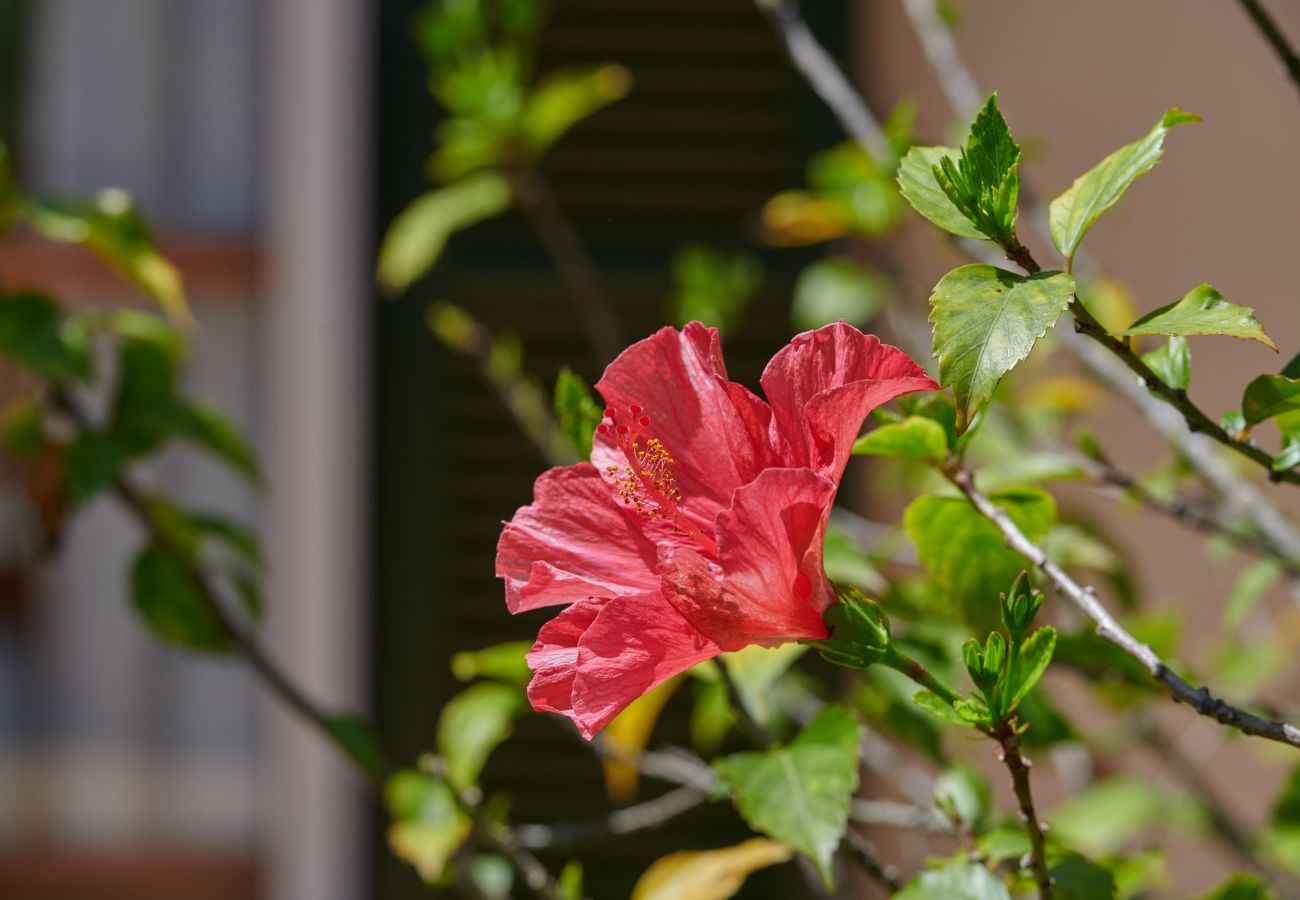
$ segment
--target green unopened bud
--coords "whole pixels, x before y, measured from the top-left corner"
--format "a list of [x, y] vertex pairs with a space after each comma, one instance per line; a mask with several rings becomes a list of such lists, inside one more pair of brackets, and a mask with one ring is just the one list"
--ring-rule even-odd
[[1013, 644], [1019, 644], [1030, 629], [1043, 600], [1043, 594], [1029, 586], [1027, 573], [1022, 571], [1014, 581], [1009, 592], [1001, 597], [1002, 618]]
[[814, 644], [825, 659], [831, 663], [852, 668], [865, 668], [882, 660], [891, 642], [888, 617], [881, 606], [853, 588], [840, 593], [840, 602], [829, 608], [823, 616], [831, 637]]

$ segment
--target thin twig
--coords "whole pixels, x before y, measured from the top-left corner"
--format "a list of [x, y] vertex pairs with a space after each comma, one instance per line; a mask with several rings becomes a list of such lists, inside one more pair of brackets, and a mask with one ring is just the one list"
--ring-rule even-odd
[[876, 854], [874, 845], [862, 834], [850, 827], [845, 833], [841, 846], [842, 851], [873, 878], [892, 893], [902, 890], [903, 884], [896, 867], [882, 862]]
[[[113, 482], [114, 492], [123, 505], [142, 525], [152, 540], [186, 565], [199, 599], [233, 649], [238, 652], [271, 693], [308, 725], [314, 728], [360, 772], [374, 791], [382, 795], [385, 772], [393, 767], [379, 747], [380, 760], [376, 769], [366, 766], [344, 745], [333, 726], [335, 718], [310, 699], [264, 651], [255, 637], [230, 613], [217, 585], [218, 579], [176, 543], [174, 535], [161, 524], [145, 492], [123, 474]], [[558, 887], [545, 866], [530, 853], [515, 843], [508, 832], [488, 822], [478, 805], [454, 790], [458, 806], [471, 820], [477, 837], [495, 852], [509, 859], [525, 882], [542, 900], [559, 900]], [[68, 393], [56, 390], [51, 397], [52, 403], [82, 431], [91, 430], [90, 418]]]
[[692, 785], [682, 785], [650, 800], [612, 812], [608, 815], [586, 820], [545, 824], [522, 824], [515, 827], [514, 832], [520, 845], [532, 849], [553, 849], [591, 843], [615, 837], [622, 837], [659, 828], [679, 817], [706, 804], [709, 798], [707, 793]]
[[755, 0], [758, 7], [781, 38], [794, 65], [805, 77], [814, 91], [831, 109], [847, 133], [875, 158], [884, 158], [890, 151], [888, 139], [876, 118], [862, 101], [857, 91], [839, 66], [812, 33], [800, 12], [798, 0]]
[[509, 176], [516, 201], [550, 258], [577, 307], [592, 347], [605, 363], [612, 361], [625, 346], [622, 329], [616, 309], [602, 287], [595, 265], [582, 242], [576, 228], [559, 202], [545, 177], [534, 166], [513, 170]]
[[1045, 847], [1044, 828], [1038, 820], [1031, 791], [1030, 774], [1031, 763], [1020, 752], [1021, 740], [1013, 722], [1004, 718], [986, 733], [1000, 745], [1000, 758], [1010, 774], [1013, 788], [1018, 803], [1019, 817], [1030, 841], [1031, 849], [1027, 866], [1022, 859], [1021, 866], [1032, 869], [1041, 900], [1052, 900], [1054, 895], [1053, 880], [1048, 867]]
[[1162, 683], [1176, 702], [1186, 703], [1198, 713], [1243, 732], [1300, 748], [1300, 729], [1289, 723], [1264, 719], [1214, 697], [1206, 687], [1194, 688], [1170, 669], [1152, 648], [1136, 639], [1099, 603], [1094, 588], [1082, 586], [1050, 559], [1042, 548], [1029, 540], [1007, 514], [976, 488], [970, 471], [951, 461], [943, 469], [945, 475], [970, 501], [976, 510], [1000, 530], [1008, 547], [1034, 564], [1073, 605], [1095, 624], [1097, 635], [1114, 644], [1145, 667], [1156, 680]]
[[1300, 92], [1300, 57], [1292, 46], [1275, 21], [1257, 0], [1239, 0], [1240, 4], [1282, 63], [1294, 87]]
[[1240, 529], [1223, 521], [1213, 512], [1198, 504], [1175, 498], [1168, 498], [1157, 495], [1134, 477], [1116, 467], [1108, 458], [1080, 458], [1080, 464], [1105, 484], [1115, 487], [1145, 507], [1173, 519], [1190, 528], [1223, 540], [1240, 550], [1273, 561], [1286, 576], [1293, 580], [1300, 579], [1300, 563], [1262, 535]]

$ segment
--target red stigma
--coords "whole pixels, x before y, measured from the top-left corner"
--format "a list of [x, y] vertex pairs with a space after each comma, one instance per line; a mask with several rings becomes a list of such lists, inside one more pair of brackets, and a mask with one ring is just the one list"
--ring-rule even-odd
[[608, 434], [610, 430], [608, 426], [604, 424], [597, 425], [596, 432], [602, 435]]
[[606, 408], [603, 412], [604, 417], [614, 420], [616, 417], [616, 410], [612, 408]]
[[642, 427], [648, 427], [651, 423], [650, 418], [646, 416], [643, 416], [638, 419], [638, 424]]
[[630, 430], [628, 426], [620, 424], [616, 426], [617, 433], [620, 435], [626, 435]]
[[634, 416], [639, 415], [642, 411], [642, 407], [634, 404], [629, 408], [629, 412]]

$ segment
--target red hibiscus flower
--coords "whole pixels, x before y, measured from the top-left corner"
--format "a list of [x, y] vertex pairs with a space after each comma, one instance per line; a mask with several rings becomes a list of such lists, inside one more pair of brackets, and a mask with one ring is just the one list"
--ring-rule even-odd
[[822, 614], [837, 599], [823, 569], [822, 546], [827, 518], [853, 443], [869, 411], [904, 393], [939, 388], [906, 354], [841, 322], [796, 337], [770, 361], [760, 381], [768, 402], [727, 378], [717, 331], [692, 322], [680, 331], [668, 327], [625, 350], [608, 368], [596, 388], [609, 406], [595, 437], [591, 462], [552, 469], [537, 479], [533, 504], [520, 509], [501, 534], [496, 563], [511, 613], [560, 605], [568, 607], [543, 627], [527, 661], [534, 674], [528, 693], [534, 709], [566, 714], [589, 739], [635, 699], [676, 674], [723, 651], [827, 637]]

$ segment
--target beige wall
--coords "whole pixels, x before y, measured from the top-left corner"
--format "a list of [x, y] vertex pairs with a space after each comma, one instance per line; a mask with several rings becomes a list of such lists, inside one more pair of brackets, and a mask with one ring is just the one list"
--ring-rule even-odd
[[[1146, 132], [1164, 109], [1175, 105], [1202, 115], [1206, 122], [1172, 133], [1165, 161], [1091, 231], [1085, 246], [1132, 289], [1142, 312], [1173, 301], [1204, 280], [1214, 285], [1230, 300], [1254, 307], [1282, 354], [1223, 338], [1193, 338], [1193, 398], [1214, 415], [1239, 405], [1242, 386], [1259, 371], [1278, 370], [1300, 347], [1300, 293], [1294, 273], [1300, 242], [1300, 95], [1240, 8], [1228, 0], [1090, 0], [1084, 3], [1031, 0], [967, 0], [958, 42], [981, 88], [996, 91], [1013, 131], [1036, 155], [1024, 165], [1025, 179], [1049, 199], [1106, 154]], [[1122, 538], [1140, 549], [1143, 594], [1153, 606], [1171, 605], [1190, 610], [1186, 657], [1202, 659], [1218, 629], [1221, 609], [1246, 558], [1210, 559], [1204, 540], [1168, 522], [1065, 491], [1065, 503], [1104, 514]], [[921, 52], [899, 0], [865, 0], [858, 6], [859, 76], [878, 111], [909, 95], [921, 103], [920, 134], [937, 141], [947, 137], [954, 116]], [[1267, 816], [1277, 782], [1295, 760], [1257, 742], [1225, 743], [1222, 731], [1171, 705], [1164, 722], [1203, 769], [1229, 809], [1245, 822], [1259, 823]], [[1163, 459], [1162, 446], [1124, 405], [1117, 400], [1101, 414], [1100, 428], [1108, 448], [1136, 472]], [[1201, 851], [1180, 840], [1170, 842], [1171, 897], [1206, 889], [1226, 870], [1227, 860], [1217, 851]], [[956, 258], [922, 234], [927, 275], [938, 277]], [[1270, 600], [1275, 626], [1296, 633], [1297, 613], [1282, 590]], [[1290, 0], [1268, 0], [1284, 26], [1300, 41], [1300, 5]], [[1269, 692], [1272, 700], [1298, 706], [1300, 683], [1294, 670]], [[1046, 266], [1060, 263], [1041, 234], [1026, 223], [1020, 232]], [[1262, 489], [1296, 511], [1300, 490], [1266, 486]], [[1155, 771], [1150, 755], [1125, 762], [1139, 772]], [[1065, 788], [1058, 781], [1044, 786], [1049, 798], [1061, 796]], [[1276, 439], [1270, 428], [1262, 439], [1270, 449]]]

